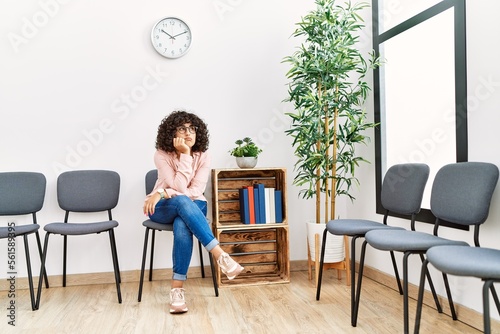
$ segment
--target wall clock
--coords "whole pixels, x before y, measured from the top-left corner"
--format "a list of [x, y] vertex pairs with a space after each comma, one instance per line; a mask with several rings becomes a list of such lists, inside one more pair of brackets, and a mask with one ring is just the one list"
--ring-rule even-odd
[[157, 22], [153, 27], [151, 35], [151, 40], [154, 48], [159, 54], [167, 58], [178, 58], [184, 55], [189, 51], [192, 41], [192, 35], [189, 26], [182, 20], [176, 17], [165, 17]]

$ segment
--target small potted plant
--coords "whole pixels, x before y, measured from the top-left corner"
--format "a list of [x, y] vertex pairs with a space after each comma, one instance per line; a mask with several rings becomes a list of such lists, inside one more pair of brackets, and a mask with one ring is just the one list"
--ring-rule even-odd
[[241, 140], [241, 139], [235, 141], [236, 147], [229, 151], [230, 154], [236, 158], [236, 162], [239, 168], [253, 168], [257, 164], [257, 160], [258, 156], [262, 151], [249, 137], [246, 137]]

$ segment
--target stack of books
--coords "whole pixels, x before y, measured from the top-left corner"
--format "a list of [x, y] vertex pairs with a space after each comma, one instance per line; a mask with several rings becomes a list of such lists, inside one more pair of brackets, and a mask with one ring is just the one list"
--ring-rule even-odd
[[239, 190], [240, 211], [241, 219], [244, 224], [259, 224], [282, 223], [283, 219], [282, 214], [282, 191], [274, 188], [267, 188], [261, 183], [257, 183], [252, 186], [244, 187]]

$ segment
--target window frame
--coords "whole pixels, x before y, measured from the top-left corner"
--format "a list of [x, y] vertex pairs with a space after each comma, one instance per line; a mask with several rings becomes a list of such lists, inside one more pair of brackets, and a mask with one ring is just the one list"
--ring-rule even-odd
[[[466, 51], [466, 23], [465, 0], [444, 0], [380, 34], [379, 29], [379, 2], [385, 0], [372, 0], [372, 24], [373, 48], [376, 55], [380, 56], [380, 44], [401, 33], [451, 8], [454, 8], [454, 51], [455, 73], [455, 124], [456, 146], [456, 162], [464, 162], [468, 160], [467, 106], [467, 74]], [[383, 165], [382, 134], [381, 126], [376, 126], [375, 133], [376, 205], [376, 212], [383, 215], [386, 210], [382, 207], [380, 195], [383, 179]], [[382, 93], [380, 69], [376, 67], [373, 74], [374, 112], [374, 121], [379, 125], [382, 119], [381, 93]], [[415, 220], [434, 224], [436, 219], [431, 210], [422, 208]], [[469, 231], [469, 227], [441, 221], [441, 225]], [[390, 213], [391, 216], [408, 219], [406, 216]]]

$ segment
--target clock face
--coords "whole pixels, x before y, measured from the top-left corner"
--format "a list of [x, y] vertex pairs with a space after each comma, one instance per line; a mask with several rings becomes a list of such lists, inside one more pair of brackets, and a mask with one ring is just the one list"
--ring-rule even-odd
[[152, 31], [151, 36], [153, 46], [158, 53], [167, 58], [178, 58], [187, 53], [191, 45], [192, 39], [191, 31], [188, 25], [183, 21], [174, 17], [168, 17], [162, 19], [155, 24]]

